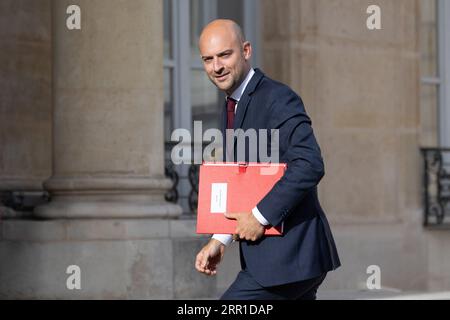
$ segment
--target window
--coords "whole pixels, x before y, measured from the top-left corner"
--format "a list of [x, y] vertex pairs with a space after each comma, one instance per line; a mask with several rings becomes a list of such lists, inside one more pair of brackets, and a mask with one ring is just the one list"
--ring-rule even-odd
[[164, 1], [163, 13], [164, 15], [163, 39], [164, 43], [163, 45], [164, 55], [164, 72], [163, 76], [164, 80], [164, 133], [165, 141], [170, 141], [170, 134], [174, 127], [172, 122], [171, 113], [174, 103], [173, 95], [174, 91], [174, 77], [175, 61], [173, 51], [173, 40], [174, 32], [173, 28], [172, 1]]
[[420, 1], [421, 7], [421, 90], [420, 114], [421, 118], [421, 142], [422, 146], [431, 146], [450, 147], [450, 63], [447, 58], [450, 57], [450, 5], [449, 1], [443, 0]]
[[440, 145], [444, 147], [450, 147], [450, 59], [450, 2], [446, 0], [438, 0], [438, 35], [439, 65], [440, 83], [439, 96], [440, 140]]
[[191, 74], [191, 97], [192, 121], [202, 121], [203, 130], [211, 128], [218, 128], [219, 122], [219, 114], [220, 108], [219, 97], [220, 93], [210, 81], [205, 74], [201, 60], [199, 56], [198, 43], [201, 31], [206, 24], [217, 17], [217, 2], [209, 0], [190, 0], [190, 38]]
[[449, 173], [450, 167], [450, 149], [445, 149], [450, 147], [450, 13], [450, 1], [444, 0], [424, 0], [420, 1], [421, 9], [421, 65], [420, 119], [421, 127], [421, 146], [429, 148], [422, 148], [422, 153], [424, 157], [424, 206], [425, 212], [424, 226], [431, 226], [447, 224], [450, 216], [450, 208], [448, 200], [450, 196], [450, 177]]
[[[164, 0], [164, 7], [164, 136], [168, 147], [172, 131], [176, 128], [186, 128], [192, 131], [193, 121], [202, 121], [203, 130], [219, 127], [220, 109], [223, 105], [219, 101], [224, 101], [224, 97], [209, 80], [204, 72], [197, 45], [201, 30], [210, 21], [217, 18], [229, 18], [234, 20], [242, 26], [247, 38], [252, 44], [254, 49], [253, 60], [254, 67], [258, 66], [258, 47], [259, 41], [258, 22], [258, 0]], [[188, 178], [189, 166], [180, 166], [176, 168], [180, 179], [178, 187], [179, 203], [185, 213], [190, 212], [189, 205], [189, 195], [192, 189]], [[166, 158], [171, 155], [167, 151]]]
[[420, 33], [421, 62], [420, 66], [421, 72], [420, 105], [421, 133], [421, 145], [431, 147], [437, 146], [438, 142], [438, 96], [440, 81], [438, 70], [438, 48], [437, 41], [438, 35], [437, 12], [437, 1], [433, 0], [431, 1], [421, 1], [421, 35]]

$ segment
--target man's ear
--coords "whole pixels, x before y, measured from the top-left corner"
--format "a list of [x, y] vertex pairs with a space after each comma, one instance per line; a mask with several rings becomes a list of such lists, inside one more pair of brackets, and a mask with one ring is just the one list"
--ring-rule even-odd
[[252, 54], [252, 49], [251, 45], [249, 41], [245, 41], [243, 44], [243, 51], [244, 57], [247, 61], [248, 60], [251, 58]]

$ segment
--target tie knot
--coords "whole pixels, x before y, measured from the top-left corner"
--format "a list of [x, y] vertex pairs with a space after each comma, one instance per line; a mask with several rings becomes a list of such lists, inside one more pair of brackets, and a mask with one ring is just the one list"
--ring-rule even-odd
[[227, 112], [233, 112], [234, 114], [235, 108], [237, 101], [229, 97], [227, 97]]

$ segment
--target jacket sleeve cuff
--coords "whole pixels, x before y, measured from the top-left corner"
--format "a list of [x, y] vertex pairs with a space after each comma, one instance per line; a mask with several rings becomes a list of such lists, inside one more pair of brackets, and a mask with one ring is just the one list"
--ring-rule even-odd
[[219, 241], [226, 246], [228, 246], [233, 240], [232, 235], [228, 234], [215, 234], [211, 237]]
[[261, 213], [257, 207], [256, 205], [252, 210], [252, 212], [255, 218], [258, 220], [261, 225], [266, 226], [270, 224], [264, 217]]

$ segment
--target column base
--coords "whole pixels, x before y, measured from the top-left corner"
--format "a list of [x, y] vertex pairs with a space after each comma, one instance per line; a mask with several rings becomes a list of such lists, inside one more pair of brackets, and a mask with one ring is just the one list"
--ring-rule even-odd
[[171, 219], [176, 218], [182, 214], [182, 207], [166, 202], [163, 195], [173, 185], [170, 180], [162, 178], [133, 177], [53, 177], [44, 183], [44, 187], [51, 193], [51, 201], [45, 205], [37, 206], [34, 211], [34, 216], [39, 218], [54, 219], [85, 219], [94, 218], [98, 219], [113, 218], [156, 218]]
[[[196, 255], [209, 238], [195, 234], [195, 220], [139, 219], [118, 219], [104, 220], [49, 220], [45, 221], [27, 220], [15, 220], [3, 221], [0, 226], [0, 299], [182, 299], [217, 298], [216, 293], [217, 283], [215, 278], [208, 277], [197, 272], [193, 262]], [[69, 266], [78, 266], [80, 289], [67, 287], [73, 272], [67, 272]]]
[[178, 205], [167, 203], [156, 203], [152, 202], [144, 203], [105, 201], [76, 202], [60, 201], [56, 200], [42, 206], [36, 207], [34, 211], [34, 217], [50, 219], [84, 219], [133, 218], [162, 218], [171, 219], [179, 217], [182, 213], [182, 208]]
[[1, 220], [12, 219], [20, 219], [27, 218], [32, 216], [32, 212], [28, 212], [16, 211], [8, 207], [0, 206], [0, 222]]

